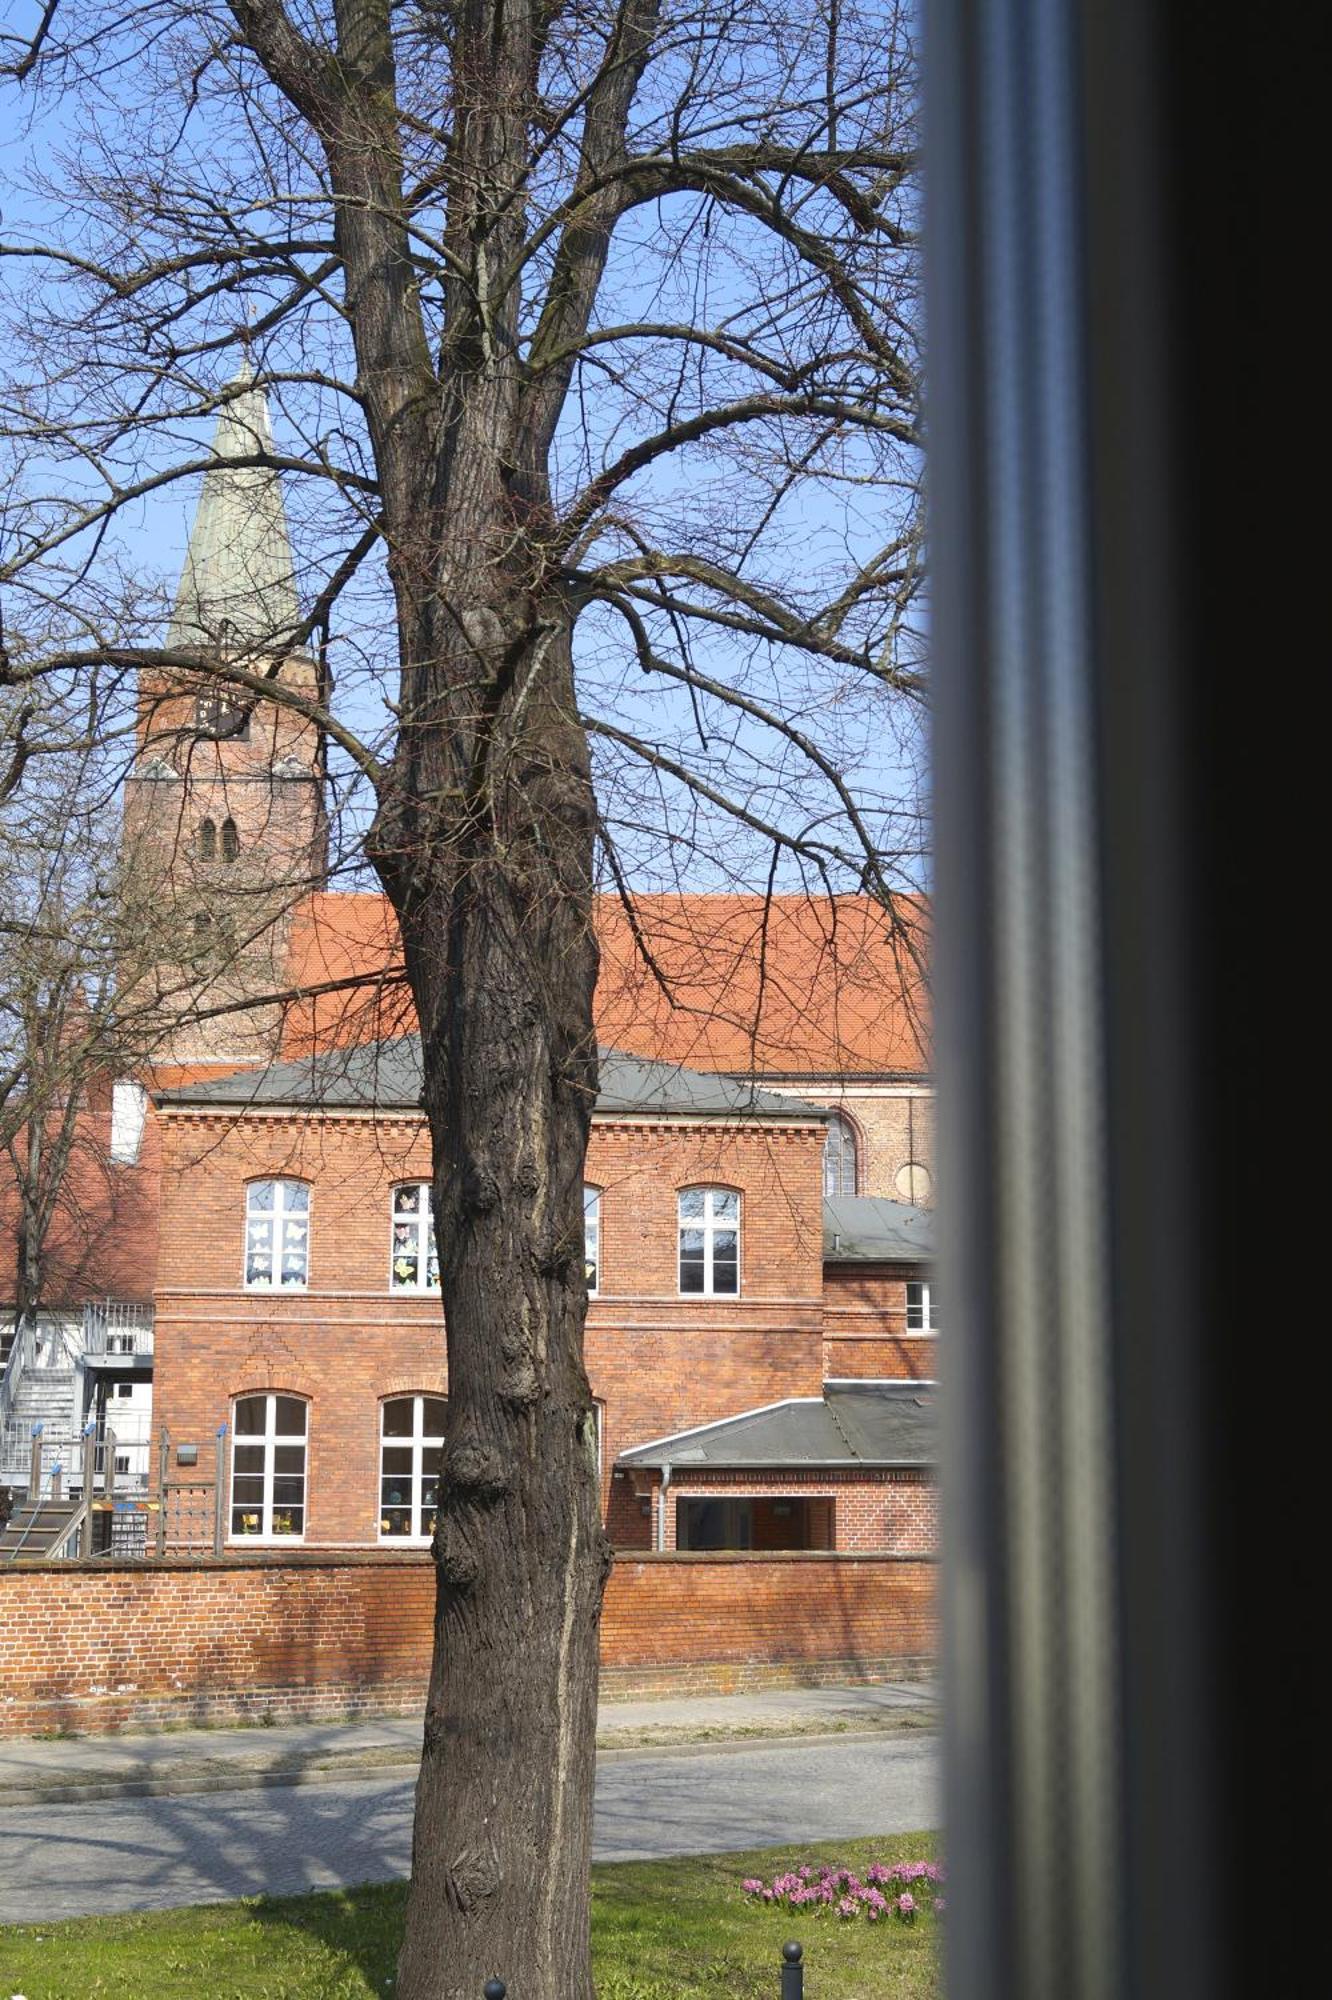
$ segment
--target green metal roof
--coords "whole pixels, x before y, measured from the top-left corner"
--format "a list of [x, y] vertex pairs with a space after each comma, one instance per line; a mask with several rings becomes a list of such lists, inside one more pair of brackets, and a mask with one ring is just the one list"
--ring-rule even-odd
[[241, 464], [237, 460], [275, 452], [266, 396], [245, 367], [230, 386], [242, 389], [220, 409], [212, 447], [213, 463], [205, 473], [168, 632], [168, 646], [191, 647], [249, 641], [272, 644], [297, 631], [301, 621], [292, 554], [279, 473], [270, 466]]

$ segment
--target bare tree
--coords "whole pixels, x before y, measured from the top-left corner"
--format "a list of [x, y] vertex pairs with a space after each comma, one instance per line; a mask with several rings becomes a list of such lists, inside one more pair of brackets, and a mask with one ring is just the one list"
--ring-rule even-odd
[[[203, 897], [187, 894], [165, 901], [147, 844], [123, 827], [120, 809], [121, 738], [132, 731], [132, 712], [114, 698], [88, 703], [86, 688], [77, 713], [45, 699], [0, 700], [0, 757], [11, 777], [0, 789], [0, 1159], [0, 1215], [13, 1231], [15, 1323], [51, 1301], [47, 1251], [54, 1224], [63, 1238], [61, 1285], [85, 1288], [117, 1222], [116, 1177], [111, 1170], [111, 1102], [116, 1080], [133, 1077], [166, 1053], [192, 1007], [226, 975], [227, 959], [212, 932], [202, 939], [196, 920], [207, 911]], [[70, 1260], [81, 1238], [83, 1259]]]
[[[137, 0], [47, 0], [6, 35], [11, 104], [44, 108], [56, 128], [8, 209], [9, 341], [17, 359], [3, 420], [12, 455], [0, 569], [13, 639], [1, 677], [16, 690], [138, 668], [300, 713], [325, 734], [331, 787], [393, 903], [423, 1043], [451, 1388], [438, 1524], [436, 1641], [399, 1991], [464, 2000], [501, 1964], [514, 1992], [562, 2000], [589, 1996], [588, 1894], [599, 1609], [610, 1558], [597, 1507], [594, 1412], [583, 1365], [582, 1171], [596, 1085], [594, 891], [601, 865], [627, 901], [646, 879], [861, 890], [877, 898], [910, 958], [922, 833], [915, 713], [921, 695], [913, 72], [908, 15], [857, 0], [746, 7], [639, 0]], [[197, 423], [249, 385], [219, 381], [243, 346], [282, 410], [279, 444], [256, 443], [252, 462], [290, 475], [311, 609], [294, 627], [147, 645], [130, 522], [203, 466]], [[338, 696], [284, 677], [284, 662], [337, 624]]]

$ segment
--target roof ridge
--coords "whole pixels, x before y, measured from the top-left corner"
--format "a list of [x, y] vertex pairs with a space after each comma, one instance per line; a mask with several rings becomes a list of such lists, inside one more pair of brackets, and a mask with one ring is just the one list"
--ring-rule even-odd
[[856, 1448], [837, 1414], [832, 1401], [828, 1396], [825, 1385], [823, 1400], [830, 1419], [846, 1446], [850, 1457], [859, 1462], [863, 1462], [862, 1455]]

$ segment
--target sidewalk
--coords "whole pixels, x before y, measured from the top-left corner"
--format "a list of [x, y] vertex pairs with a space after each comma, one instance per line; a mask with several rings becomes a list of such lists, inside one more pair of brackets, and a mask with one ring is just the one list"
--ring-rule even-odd
[[[348, 1722], [170, 1731], [153, 1734], [0, 1740], [0, 1811], [9, 1806], [305, 1784], [414, 1771], [419, 1760], [420, 1716]], [[937, 1690], [922, 1683], [890, 1683], [603, 1703], [598, 1717], [598, 1747], [603, 1759], [650, 1747], [664, 1754], [765, 1738], [778, 1740], [835, 1734], [852, 1739], [889, 1730], [930, 1730], [937, 1726]]]

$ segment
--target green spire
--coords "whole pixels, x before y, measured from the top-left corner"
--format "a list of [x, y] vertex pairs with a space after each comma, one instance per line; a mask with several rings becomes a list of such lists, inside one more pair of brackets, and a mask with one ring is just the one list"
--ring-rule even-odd
[[223, 646], [230, 650], [291, 643], [301, 617], [279, 473], [273, 468], [236, 462], [260, 452], [271, 455], [274, 449], [266, 392], [257, 385], [248, 358], [228, 388], [239, 389], [220, 409], [213, 444], [213, 465], [206, 471], [167, 637], [168, 647]]

